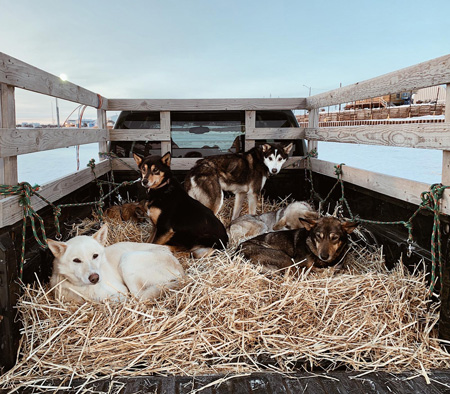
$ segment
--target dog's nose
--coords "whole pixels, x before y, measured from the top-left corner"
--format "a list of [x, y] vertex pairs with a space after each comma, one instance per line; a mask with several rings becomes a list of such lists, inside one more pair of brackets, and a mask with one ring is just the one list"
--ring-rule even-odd
[[149, 179], [145, 178], [143, 180], [142, 178], [142, 183], [144, 186], [148, 184], [148, 180]]
[[325, 252], [321, 252], [319, 257], [323, 260], [328, 260], [329, 256], [329, 254]]
[[272, 171], [273, 174], [277, 174], [277, 172], [278, 172], [276, 168], [273, 168]]
[[99, 279], [99, 275], [95, 273], [94, 273], [89, 276], [89, 281], [93, 284], [94, 284], [98, 283]]

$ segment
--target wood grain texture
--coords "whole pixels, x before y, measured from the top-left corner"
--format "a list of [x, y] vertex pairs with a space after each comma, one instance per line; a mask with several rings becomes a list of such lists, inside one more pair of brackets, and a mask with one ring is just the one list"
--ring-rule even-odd
[[161, 142], [161, 156], [162, 156], [168, 152], [172, 152], [171, 145], [171, 119], [170, 112], [168, 111], [161, 111], [160, 114], [160, 124], [162, 134], [168, 138], [168, 140], [162, 141]]
[[103, 129], [83, 128], [64, 128], [42, 129], [17, 129], [0, 129], [0, 157], [7, 157], [29, 153], [91, 143], [108, 141], [109, 137], [109, 130]]
[[[106, 111], [102, 109], [97, 109], [97, 128], [100, 129], [107, 129], [107, 118]], [[100, 141], [98, 145], [99, 145], [99, 152], [109, 152], [109, 145], [108, 141]], [[108, 133], [108, 140], [109, 138], [109, 131]]]
[[[15, 102], [15, 88], [12, 86], [4, 84], [0, 84], [0, 127], [9, 128], [14, 128], [16, 123]], [[0, 158], [0, 184], [15, 185], [18, 183], [18, 172], [17, 157], [14, 155], [9, 155], [9, 157]]]
[[170, 134], [168, 135], [161, 129], [111, 129], [109, 132], [110, 140], [113, 141], [170, 141]]
[[301, 139], [305, 138], [305, 128], [253, 128], [246, 132], [246, 137], [253, 140], [264, 139]]
[[[45, 184], [41, 186], [40, 194], [51, 202], [54, 202], [67, 195], [77, 190], [88, 183], [95, 180], [91, 168], [86, 168], [70, 175]], [[0, 227], [14, 224], [22, 219], [23, 209], [19, 204], [19, 196], [13, 196], [0, 200]], [[97, 178], [111, 170], [109, 159], [96, 164], [95, 171]], [[31, 199], [31, 204], [35, 210], [43, 208], [47, 204], [34, 195]]]
[[[374, 172], [364, 170], [344, 165], [342, 179], [347, 182], [357, 185], [376, 192], [418, 205], [422, 202], [420, 196], [422, 192], [429, 190], [429, 184], [405, 179]], [[317, 159], [311, 159], [311, 169], [315, 172], [336, 178], [335, 171], [335, 163], [324, 161]], [[441, 209], [446, 214], [450, 213], [450, 208], [446, 206]]]
[[386, 95], [415, 90], [421, 88], [438, 85], [450, 82], [450, 55], [446, 55], [441, 57], [409, 67], [377, 77], [313, 96], [306, 98], [308, 109], [323, 107]]
[[[72, 83], [67, 81], [63, 81], [58, 77], [5, 54], [0, 51], [0, 82], [20, 88], [82, 104], [97, 108], [99, 101], [97, 94]], [[107, 109], [107, 99], [103, 97], [102, 109]]]
[[402, 147], [429, 149], [450, 150], [450, 124], [443, 123], [439, 124], [413, 123], [415, 124], [371, 125], [342, 127], [333, 127], [307, 128], [305, 131], [306, 139], [314, 141], [341, 142], [346, 143]]
[[282, 98], [272, 99], [256, 98], [254, 99], [108, 99], [108, 110], [112, 111], [127, 110], [160, 111], [194, 111], [217, 110], [285, 110], [304, 109], [306, 106], [306, 98]]
[[252, 132], [255, 130], [256, 126], [256, 111], [252, 110], [246, 110], [245, 113], [245, 144], [244, 148], [246, 152], [247, 151], [251, 149], [255, 146], [255, 139], [251, 137]]
[[[450, 186], [450, 149], [443, 151], [442, 168], [442, 174], [441, 181], [443, 185]], [[446, 97], [445, 118], [445, 124], [450, 126], [450, 82], [446, 87]], [[442, 207], [444, 211], [450, 211], [450, 190], [446, 189], [444, 193], [442, 203]]]
[[[313, 109], [309, 111], [308, 122], [308, 128], [318, 128], [320, 115], [318, 109]], [[317, 153], [318, 149], [318, 145], [317, 141], [309, 141], [308, 139], [307, 143], [307, 147], [308, 153], [309, 153], [315, 150]]]

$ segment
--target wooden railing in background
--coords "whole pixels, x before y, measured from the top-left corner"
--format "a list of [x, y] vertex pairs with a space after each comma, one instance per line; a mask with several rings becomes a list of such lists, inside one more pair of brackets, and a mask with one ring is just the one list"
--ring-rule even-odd
[[[450, 184], [450, 91], [447, 85], [446, 123], [438, 124], [372, 125], [350, 127], [319, 127], [319, 110], [323, 107], [442, 84], [450, 83], [450, 55], [445, 56], [356, 84], [306, 98], [278, 99], [198, 99], [186, 100], [120, 99], [107, 99], [87, 90], [4, 54], [0, 53], [0, 84], [1, 94], [0, 107], [0, 183], [7, 184], [17, 184], [17, 155], [33, 152], [95, 142], [99, 143], [99, 152], [107, 151], [109, 141], [132, 141], [144, 140], [161, 142], [161, 154], [171, 151], [171, 111], [245, 110], [246, 148], [251, 148], [259, 139], [308, 139], [308, 151], [317, 148], [318, 141], [398, 146], [443, 150], [443, 183]], [[86, 105], [97, 108], [98, 129], [82, 129], [66, 128], [31, 130], [17, 130], [15, 124], [14, 88], [20, 88]], [[345, 181], [415, 204], [420, 203], [420, 193], [428, 188], [426, 184], [345, 166], [343, 176]], [[106, 111], [147, 110], [160, 112], [160, 130], [106, 130]], [[286, 110], [309, 109], [308, 128], [256, 128], [256, 110]], [[41, 194], [51, 201], [61, 198], [94, 179], [89, 168], [41, 186]], [[9, 197], [0, 200], [0, 228], [21, 220], [22, 211], [18, 204], [18, 197]], [[334, 164], [318, 159], [311, 159], [313, 171], [334, 177]], [[125, 169], [121, 163], [110, 165], [109, 160], [97, 164], [96, 172], [99, 177], [112, 169], [117, 170]], [[197, 159], [174, 158], [172, 162], [174, 169], [189, 169]], [[450, 205], [446, 196], [443, 206], [443, 213], [450, 214]], [[34, 198], [32, 202], [37, 210], [44, 205], [41, 200]], [[291, 158], [286, 165], [291, 165], [301, 158]], [[126, 162], [135, 166], [134, 160], [127, 157]]]

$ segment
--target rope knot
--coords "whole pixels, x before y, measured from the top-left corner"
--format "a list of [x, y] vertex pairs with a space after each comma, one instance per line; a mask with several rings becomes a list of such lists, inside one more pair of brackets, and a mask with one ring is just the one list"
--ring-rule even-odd
[[335, 170], [335, 175], [339, 177], [341, 176], [343, 172], [342, 171], [342, 166], [346, 164], [342, 163], [341, 164], [337, 164], [339, 165], [334, 166]]
[[92, 158], [89, 162], [88, 161], [87, 167], [89, 167], [93, 170], [94, 169], [96, 164], [95, 163], [95, 159]]

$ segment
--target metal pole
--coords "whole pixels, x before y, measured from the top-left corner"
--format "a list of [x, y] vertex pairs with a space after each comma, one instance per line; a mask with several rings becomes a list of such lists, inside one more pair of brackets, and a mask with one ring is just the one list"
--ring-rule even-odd
[[55, 98], [56, 102], [56, 110], [57, 122], [57, 126], [58, 128], [61, 127], [60, 124], [59, 107], [58, 104], [58, 100], [59, 99]]

